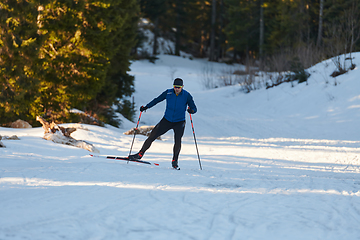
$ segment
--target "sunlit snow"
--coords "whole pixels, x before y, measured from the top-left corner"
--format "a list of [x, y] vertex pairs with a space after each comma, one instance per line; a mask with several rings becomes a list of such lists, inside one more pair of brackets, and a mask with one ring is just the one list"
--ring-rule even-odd
[[[317, 239], [322, 240], [359, 239], [360, 235], [360, 91], [360, 73], [358, 68], [334, 79], [328, 75], [335, 69], [330, 60], [320, 63], [309, 69], [311, 76], [307, 83], [297, 84], [285, 83], [268, 90], [264, 88], [245, 94], [238, 85], [208, 90], [204, 88], [203, 77], [204, 66], [210, 67], [218, 74], [224, 68], [222, 64], [160, 54], [155, 64], [145, 60], [133, 62], [130, 74], [135, 76], [135, 98], [136, 108], [146, 104], [166, 89], [171, 88], [174, 77], [183, 77], [185, 89], [193, 95], [198, 111], [193, 118], [203, 171], [200, 168], [188, 115], [179, 162], [180, 171], [171, 170], [173, 135], [171, 131], [164, 135], [162, 141], [155, 141], [142, 160], [159, 163], [157, 166], [94, 158], [85, 150], [43, 140], [43, 128], [23, 129], [0, 128], [0, 135], [17, 135], [21, 140], [1, 140], [7, 147], [0, 150], [0, 239], [105, 239], [285, 239]], [[122, 134], [137, 124], [124, 119], [120, 129], [109, 126], [105, 128], [81, 124], [79, 129], [71, 135], [75, 138], [90, 142], [100, 151], [100, 155], [128, 156], [133, 137]], [[143, 113], [139, 125], [154, 125], [162, 118], [165, 106], [163, 102]], [[146, 137], [137, 135], [132, 152], [138, 151]], [[356, 66], [360, 66], [360, 54], [354, 54]]]

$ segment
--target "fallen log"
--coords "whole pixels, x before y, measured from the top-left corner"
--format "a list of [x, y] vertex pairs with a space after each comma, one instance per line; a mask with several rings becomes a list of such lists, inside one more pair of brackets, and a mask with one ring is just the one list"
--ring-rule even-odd
[[[149, 136], [151, 132], [155, 126], [142, 126], [137, 128], [133, 128], [123, 133], [126, 135], [134, 135], [136, 129], [136, 134], [145, 135], [145, 136]], [[161, 137], [156, 138], [159, 140], [161, 140]]]
[[46, 120], [39, 116], [35, 119], [41, 123], [44, 130], [44, 139], [54, 141], [52, 142], [68, 145], [74, 146], [80, 148], [93, 152], [99, 153], [99, 150], [98, 150], [91, 144], [85, 141], [81, 140], [76, 140], [70, 136], [75, 130], [76, 132], [76, 128], [66, 128], [59, 126], [53, 122], [49, 124]]

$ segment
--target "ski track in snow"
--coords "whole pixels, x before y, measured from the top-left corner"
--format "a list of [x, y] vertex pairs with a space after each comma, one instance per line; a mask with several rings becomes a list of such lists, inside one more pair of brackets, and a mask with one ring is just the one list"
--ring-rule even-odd
[[[154, 166], [90, 157], [87, 151], [69, 146], [56, 144], [42, 139], [43, 132], [42, 127], [24, 130], [0, 128], [0, 135], [19, 135], [20, 141], [2, 140], [7, 147], [0, 150], [0, 240], [35, 239], [205, 239], [247, 239], [251, 240], [274, 239], [317, 239], [321, 240], [360, 239], [360, 146], [358, 125], [355, 120], [359, 114], [353, 110], [360, 101], [359, 93], [349, 91], [357, 87], [346, 87], [346, 81], [339, 79], [339, 87], [326, 87], [327, 95], [322, 95], [324, 88], [310, 82], [308, 90], [304, 84], [293, 88], [285, 85], [269, 90], [268, 94], [259, 90], [249, 94], [240, 93], [237, 87], [203, 91], [195, 80], [199, 76], [189, 74], [185, 85], [193, 94], [199, 110], [194, 116], [194, 123], [203, 170], [200, 170], [191, 129], [188, 122], [186, 128], [179, 163], [182, 171], [175, 171], [170, 168], [173, 142], [172, 132], [165, 134], [162, 141], [155, 141], [142, 159], [161, 164]], [[78, 129], [72, 136], [92, 143], [104, 154], [115, 156], [127, 156], [133, 138], [122, 133], [135, 125], [124, 121], [124, 129], [106, 128], [84, 125], [86, 129]], [[139, 60], [132, 68], [136, 77], [137, 90], [136, 101], [139, 106], [149, 101], [172, 83], [168, 79], [157, 78], [156, 71], [165, 73], [169, 66], [163, 67], [162, 71], [153, 69], [155, 65]], [[152, 125], [157, 123], [163, 114], [164, 105], [159, 105], [143, 114], [141, 125]], [[145, 136], [136, 136], [133, 152], [137, 151], [145, 140]], [[178, 69], [177, 73], [188, 73], [185, 59], [180, 59], [185, 70]], [[171, 63], [169, 55], [161, 58], [164, 64]], [[316, 108], [314, 102], [322, 103], [326, 104]], [[307, 98], [310, 104], [303, 103]], [[341, 101], [343, 94], [347, 99]]]

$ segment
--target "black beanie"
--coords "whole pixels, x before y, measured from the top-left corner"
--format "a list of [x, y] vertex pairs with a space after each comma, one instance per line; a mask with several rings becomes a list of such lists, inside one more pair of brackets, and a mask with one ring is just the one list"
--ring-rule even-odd
[[179, 86], [183, 86], [183, 80], [180, 78], [176, 78], [174, 81], [173, 85]]

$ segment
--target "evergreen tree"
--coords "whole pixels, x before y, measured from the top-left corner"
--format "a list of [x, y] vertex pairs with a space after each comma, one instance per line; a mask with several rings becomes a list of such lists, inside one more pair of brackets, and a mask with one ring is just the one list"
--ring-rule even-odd
[[299, 37], [302, 26], [303, 28], [303, 24], [298, 17], [301, 11], [299, 11], [299, 1], [302, 0], [286, 1], [277, 0], [271, 4], [269, 10], [271, 11], [272, 19], [270, 23], [270, 31], [269, 42], [271, 45], [271, 49], [275, 50], [280, 49], [284, 50], [290, 48], [299, 42]]
[[[54, 120], [68, 117], [70, 108], [83, 104], [95, 97], [97, 93], [104, 83], [104, 80], [109, 63], [107, 53], [100, 46], [101, 42], [105, 43], [107, 32], [105, 24], [101, 20], [101, 14], [104, 14], [102, 7], [90, 2], [80, 1], [76, 2], [70, 1], [48, 1], [42, 7], [40, 14], [40, 32], [46, 39], [41, 48], [40, 56], [43, 60], [42, 70], [39, 76], [41, 80], [40, 93], [40, 101], [43, 106], [43, 113], [49, 116]], [[94, 12], [98, 10], [96, 14], [92, 15], [88, 12]]]
[[38, 5], [37, 1], [15, 0], [5, 0], [0, 2], [0, 93], [0, 124], [6, 124], [19, 118], [28, 120], [35, 119], [35, 116], [41, 112], [41, 108], [38, 102], [38, 91], [39, 81], [36, 74], [40, 69], [41, 61], [38, 57], [39, 49], [43, 42], [43, 38], [38, 34], [37, 19], [38, 13], [37, 9]]
[[165, 18], [163, 17], [166, 12], [167, 8], [166, 0], [140, 0], [140, 5], [143, 17], [150, 19], [150, 20], [154, 25], [153, 31], [154, 35], [153, 46], [153, 55], [156, 55], [157, 53], [158, 44], [157, 39], [159, 35], [160, 27], [161, 21], [165, 21]]
[[[136, 0], [105, 0], [101, 1], [83, 0], [76, 1], [66, 0], [49, 0], [40, 2], [16, 0], [18, 1], [3, 1], [0, 6], [1, 16], [0, 60], [1, 68], [1, 84], [0, 111], [2, 123], [21, 117], [26, 120], [33, 119], [39, 114], [50, 116], [54, 120], [69, 118], [69, 109], [76, 107], [100, 115], [105, 121], [110, 119], [104, 115], [108, 112], [113, 112], [112, 108], [113, 104], [119, 102], [119, 98], [129, 95], [133, 92], [133, 77], [128, 75], [129, 67], [129, 54], [134, 42], [137, 21], [138, 7]], [[92, 109], [96, 105], [102, 108]]]
[[[112, 120], [115, 110], [121, 113], [131, 121], [134, 113], [133, 107], [129, 101], [120, 101], [120, 99], [131, 95], [134, 91], [133, 85], [134, 77], [126, 73], [130, 70], [130, 65], [129, 58], [131, 49], [135, 44], [137, 24], [139, 19], [138, 16], [139, 7], [136, 0], [126, 1], [110, 0], [111, 4], [109, 8], [106, 10], [107, 14], [102, 15], [101, 22], [106, 22], [109, 36], [105, 36], [104, 41], [99, 42], [99, 46], [101, 49], [105, 47], [107, 54], [109, 63], [109, 67], [107, 70], [104, 84], [94, 100], [89, 102], [85, 108], [94, 111], [103, 121], [108, 122], [112, 121], [114, 126], [118, 124]], [[97, 33], [93, 34], [89, 34], [88, 42], [95, 42], [91, 39], [97, 38]], [[93, 13], [89, 12], [90, 17]]]
[[185, 11], [187, 14], [184, 25], [183, 31], [184, 41], [184, 45], [190, 53], [191, 53], [196, 57], [206, 57], [207, 55], [210, 44], [211, 20], [211, 2], [204, 0], [190, 0], [187, 5]]
[[229, 23], [226, 28], [227, 37], [230, 46], [243, 53], [248, 59], [250, 52], [254, 53], [258, 52], [259, 46], [259, 31], [260, 11], [260, 7], [259, 2], [255, 0], [245, 1], [229, 0], [225, 1], [228, 6], [228, 15]]

